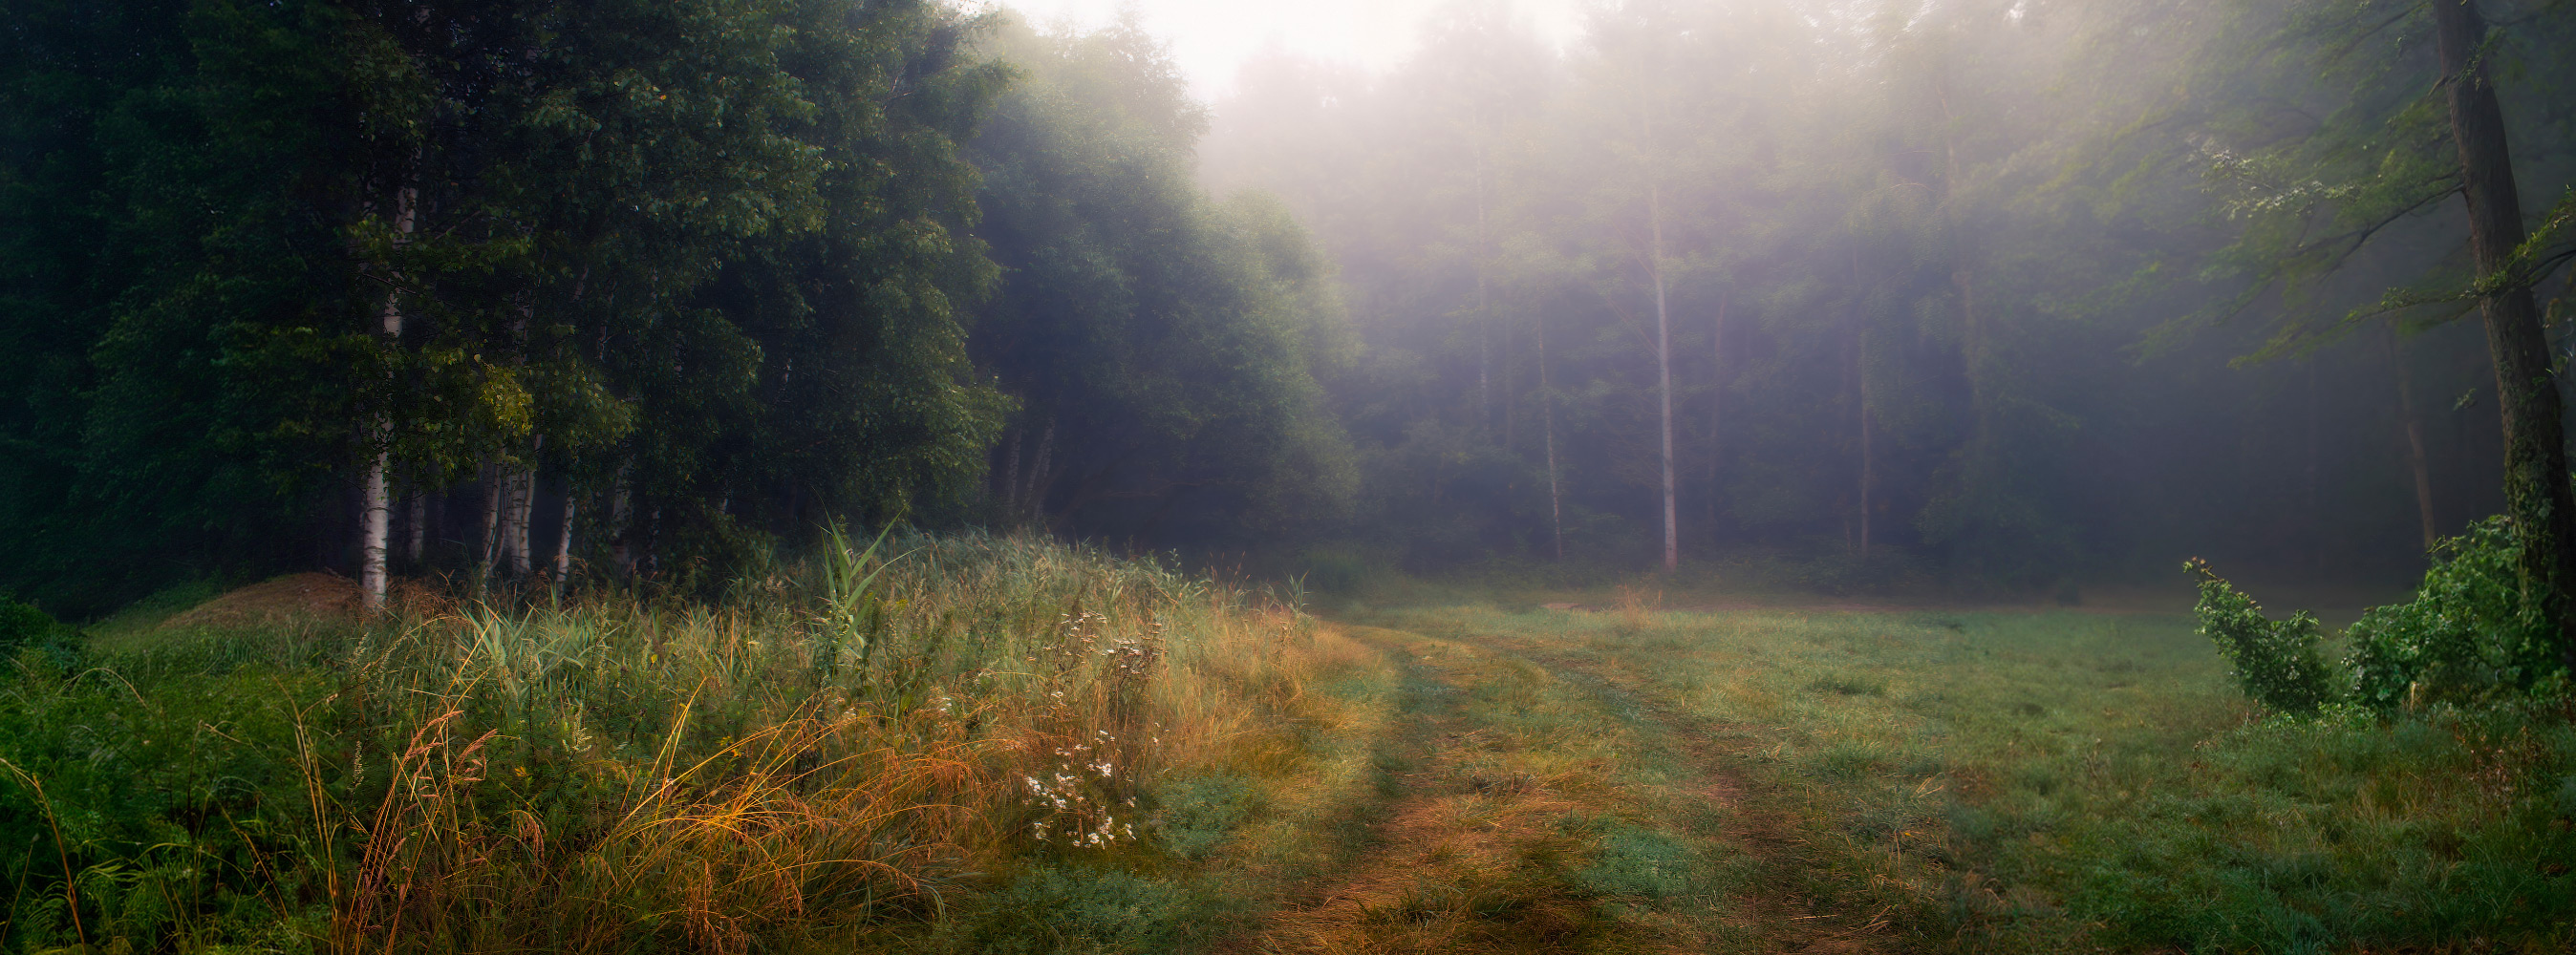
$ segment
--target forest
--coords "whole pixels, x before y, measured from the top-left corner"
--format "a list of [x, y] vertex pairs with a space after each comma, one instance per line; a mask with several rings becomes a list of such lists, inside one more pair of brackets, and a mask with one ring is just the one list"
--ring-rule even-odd
[[0, 761], [0, 952], [784, 952], [2566, 951], [2576, 931], [2576, 496], [2564, 420], [2576, 331], [2576, 4], [2567, 0], [1595, 0], [1560, 41], [1504, 0], [1438, 5], [1391, 66], [1266, 46], [1211, 94], [1136, 9], [1092, 26], [937, 0], [0, 0], [0, 355]]

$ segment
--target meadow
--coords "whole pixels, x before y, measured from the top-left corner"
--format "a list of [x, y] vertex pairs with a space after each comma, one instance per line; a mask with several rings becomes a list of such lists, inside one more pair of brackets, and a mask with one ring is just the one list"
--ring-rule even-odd
[[413, 587], [391, 616], [365, 623], [283, 598], [310, 574], [227, 595], [179, 591], [80, 629], [14, 618], [12, 671], [0, 683], [0, 860], [11, 894], [2, 952], [926, 951], [931, 952], [2152, 952], [2565, 951], [2576, 944], [2576, 735], [2564, 710], [2432, 705], [2381, 717], [2267, 717], [2241, 695], [2188, 615], [2051, 609], [1903, 610], [1752, 602], [1674, 610], [1646, 591], [1402, 591], [1316, 610], [1298, 586], [1227, 583], [1144, 561], [1024, 539], [958, 535], [841, 546], [747, 582], [718, 604], [527, 592], [471, 603]]
[[1632, 591], [1595, 611], [1507, 610], [1486, 602], [1380, 611], [1376, 621], [1526, 659], [1657, 737], [1642, 760], [1689, 764], [1708, 808], [1746, 838], [1736, 907], [1758, 910], [1762, 895], [1792, 897], [1810, 920], [1840, 926], [1846, 943], [1894, 951], [2566, 951], [2576, 944], [2576, 833], [2576, 737], [2565, 709], [2427, 707], [2384, 720], [2350, 714], [2303, 719], [2264, 715], [2243, 698], [2189, 615], [2022, 610], [1877, 612], [1789, 608], [1663, 613]]

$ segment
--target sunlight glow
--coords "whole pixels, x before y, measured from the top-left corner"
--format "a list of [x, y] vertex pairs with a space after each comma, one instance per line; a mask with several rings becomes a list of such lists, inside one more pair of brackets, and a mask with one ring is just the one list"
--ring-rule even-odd
[[[1231, 88], [1241, 63], [1270, 45], [1309, 56], [1380, 70], [1399, 62], [1415, 46], [1419, 25], [1443, 8], [1460, 4], [1461, 0], [1302, 0], [1290, 4], [1263, 0], [1016, 0], [1001, 5], [1018, 11], [1041, 28], [1094, 28], [1113, 21], [1122, 9], [1133, 9], [1150, 32], [1169, 41], [1174, 59], [1201, 100], [1214, 100]], [[1505, 5], [1550, 42], [1561, 43], [1577, 35], [1580, 19], [1580, 0], [1464, 0]]]

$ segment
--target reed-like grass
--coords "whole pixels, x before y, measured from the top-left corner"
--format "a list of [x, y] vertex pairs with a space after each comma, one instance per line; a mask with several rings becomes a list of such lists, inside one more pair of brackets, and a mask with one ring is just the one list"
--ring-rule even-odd
[[620, 592], [480, 603], [423, 598], [374, 623], [130, 634], [70, 668], [23, 655], [0, 695], [0, 835], [16, 897], [0, 930], [0, 949], [377, 951], [753, 951], [962, 944], [1016, 884], [1067, 871], [1174, 885], [1189, 857], [1235, 838], [1244, 814], [1209, 825], [1192, 804], [1208, 779], [1316, 779], [1333, 733], [1370, 718], [1365, 700], [1316, 688], [1367, 670], [1374, 658], [1277, 595], [1086, 549], [1027, 539], [968, 535], [845, 546], [739, 587], [720, 605], [646, 601]]

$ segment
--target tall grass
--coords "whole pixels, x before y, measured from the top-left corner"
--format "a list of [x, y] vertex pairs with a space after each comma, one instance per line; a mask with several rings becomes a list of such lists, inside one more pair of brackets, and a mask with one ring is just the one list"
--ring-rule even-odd
[[[1297, 727], [1334, 717], [1310, 685], [1367, 658], [1359, 648], [1266, 593], [1050, 542], [974, 535], [839, 544], [819, 559], [740, 586], [722, 605], [650, 602], [614, 592], [514, 605], [414, 603], [398, 617], [364, 628], [173, 633], [71, 669], [24, 656], [0, 703], [0, 748], [18, 781], [0, 780], [0, 837], [10, 838], [4, 872], [19, 886], [0, 946], [114, 945], [184, 951], [222, 946], [350, 952], [498, 950], [747, 952], [909, 938], [1023, 873], [1056, 867], [1149, 868], [1168, 858], [1166, 789], [1213, 773], [1259, 771], [1306, 759]], [[55, 839], [44, 824], [58, 816], [92, 821]], [[183, 747], [199, 765], [136, 762]]]

